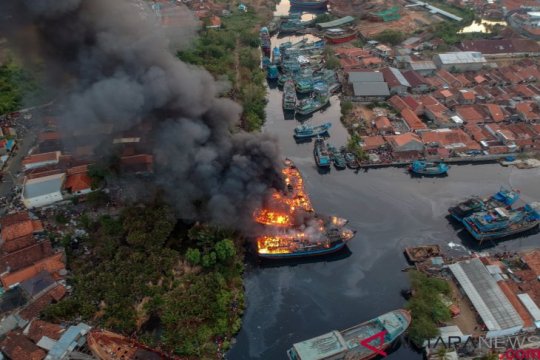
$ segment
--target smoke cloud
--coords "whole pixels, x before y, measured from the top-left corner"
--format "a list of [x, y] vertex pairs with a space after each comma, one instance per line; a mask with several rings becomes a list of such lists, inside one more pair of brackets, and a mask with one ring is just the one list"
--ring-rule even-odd
[[278, 147], [275, 140], [265, 135], [245, 133], [237, 130], [241, 110], [240, 105], [218, 96], [223, 87], [206, 71], [181, 62], [172, 54], [171, 45], [190, 41], [195, 31], [194, 22], [187, 11], [181, 15], [186, 17], [172, 35], [163, 30], [146, 3], [130, 0], [2, 0], [0, 11], [4, 16], [0, 31], [9, 36], [15, 45], [24, 44], [20, 34], [24, 28], [29, 38], [38, 38], [37, 46], [30, 49], [23, 46], [20, 50], [27, 56], [36, 56], [43, 60], [49, 73], [61, 81], [68, 79], [69, 88], [63, 88], [58, 102], [62, 103], [61, 126], [67, 133], [80, 132], [113, 123], [114, 133], [129, 130], [144, 122], [153, 124], [146, 140], [151, 140], [155, 161], [155, 181], [181, 217], [209, 221], [222, 225], [243, 225], [255, 208], [260, 206], [270, 187], [280, 187]]

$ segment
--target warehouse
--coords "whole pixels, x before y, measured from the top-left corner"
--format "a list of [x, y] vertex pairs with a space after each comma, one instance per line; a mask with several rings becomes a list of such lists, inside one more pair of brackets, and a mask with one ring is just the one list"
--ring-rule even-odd
[[458, 52], [446, 53], [438, 54], [433, 57], [433, 61], [438, 68], [447, 70], [468, 71], [477, 71], [487, 64], [485, 57], [479, 52], [467, 51], [469, 52]]

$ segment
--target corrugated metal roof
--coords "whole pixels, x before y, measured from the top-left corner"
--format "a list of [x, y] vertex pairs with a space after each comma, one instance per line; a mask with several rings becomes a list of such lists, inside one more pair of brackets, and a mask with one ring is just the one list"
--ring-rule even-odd
[[383, 73], [379, 72], [349, 72], [348, 79], [349, 77], [349, 83], [360, 82], [383, 82], [384, 78]]
[[403, 75], [400, 70], [396, 69], [398, 68], [389, 67], [389, 69], [399, 82], [400, 84], [404, 86], [409, 87], [411, 86], [409, 82], [407, 80]]
[[87, 334], [91, 327], [84, 323], [79, 323], [78, 325], [69, 327], [66, 332], [63, 333], [61, 338], [56, 342], [44, 360], [59, 360], [64, 359], [66, 355], [80, 345], [78, 342], [79, 338], [83, 337]]
[[61, 174], [57, 174], [44, 177], [27, 180], [24, 185], [24, 190], [23, 192], [24, 198], [31, 198], [40, 196], [60, 191], [65, 177], [63, 173]]
[[507, 329], [520, 326], [523, 326], [523, 321], [515, 309], [506, 297], [490, 273], [479, 259], [474, 259], [461, 262], [448, 266], [464, 290], [489, 330], [496, 330]]
[[539, 322], [540, 320], [540, 310], [537, 305], [533, 300], [527, 293], [522, 293], [524, 294], [519, 294], [517, 295], [520, 300], [522, 303], [526, 308], [535, 321], [535, 322]]
[[386, 82], [354, 82], [353, 84], [354, 96], [389, 96], [390, 94], [389, 89]]
[[483, 55], [479, 52], [454, 52], [450, 53], [441, 53], [434, 56], [439, 59], [442, 64], [460, 64], [481, 63], [485, 63], [487, 62]]

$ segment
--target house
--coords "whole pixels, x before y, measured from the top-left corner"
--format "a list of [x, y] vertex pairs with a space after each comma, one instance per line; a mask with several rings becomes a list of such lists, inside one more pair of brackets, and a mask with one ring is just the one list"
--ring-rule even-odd
[[206, 26], [207, 29], [217, 29], [221, 28], [221, 21], [220, 17], [213, 15], [215, 16], [211, 16], [208, 20], [208, 24]]
[[43, 232], [43, 225], [40, 220], [33, 220], [28, 218], [28, 219], [8, 223], [2, 226], [2, 229], [0, 234], [3, 245], [11, 241], [28, 235], [32, 235], [38, 233]]
[[506, 119], [507, 115], [503, 109], [502, 108], [502, 107], [496, 104], [484, 104], [483, 106], [486, 108], [490, 116], [492, 121], [496, 122], [500, 122]]
[[50, 205], [56, 202], [64, 200], [61, 192], [65, 179], [65, 174], [62, 173], [33, 179], [25, 178], [23, 185], [22, 198], [23, 203], [28, 209]]
[[385, 137], [386, 141], [390, 144], [391, 147], [394, 152], [422, 152], [424, 147], [422, 142], [419, 136], [413, 133], [403, 133], [405, 134], [394, 135]]
[[403, 98], [398, 95], [393, 95], [388, 101], [388, 102], [393, 108], [399, 112], [408, 107], [407, 103], [403, 100]]
[[446, 70], [445, 69], [441, 69], [436, 72], [436, 75], [448, 85], [448, 87], [455, 88], [459, 88], [463, 87], [463, 84], [453, 75]]
[[0, 257], [0, 273], [17, 271], [27, 267], [44, 258], [53, 255], [54, 253], [52, 246], [49, 240], [39, 242], [35, 242], [29, 246], [23, 248], [17, 251], [9, 253], [2, 253]]
[[522, 121], [529, 122], [536, 121], [540, 120], [540, 115], [538, 111], [537, 105], [531, 102], [521, 102], [515, 105], [515, 107], [516, 113]]
[[408, 95], [403, 98], [403, 102], [412, 110], [418, 115], [422, 115], [424, 111], [424, 106], [418, 101], [414, 98], [412, 96]]
[[22, 160], [23, 169], [26, 171], [27, 170], [33, 169], [45, 166], [50, 165], [58, 164], [60, 159], [61, 153], [60, 151], [55, 151], [51, 152], [38, 154], [33, 154], [28, 156]]
[[21, 332], [11, 331], [0, 342], [0, 349], [9, 359], [14, 360], [41, 360], [45, 358], [46, 352], [33, 343], [25, 336], [20, 333]]
[[378, 149], [384, 146], [386, 143], [383, 137], [378, 135], [376, 136], [368, 136], [362, 137], [362, 141], [361, 145], [363, 149], [363, 150], [367, 151], [374, 150]]
[[438, 147], [453, 151], [481, 150], [480, 144], [472, 139], [467, 133], [460, 129], [438, 129], [424, 132], [423, 131], [420, 135], [424, 144], [432, 146], [435, 145]]
[[375, 50], [374, 50], [379, 56], [383, 57], [387, 57], [392, 55], [393, 53], [392, 48], [389, 47], [389, 46], [382, 44], [378, 44], [380, 45], [375, 46]]
[[83, 195], [92, 192], [92, 180], [89, 176], [86, 171], [82, 172], [72, 173], [70, 175], [69, 170], [67, 175], [66, 180], [63, 187], [69, 194], [76, 195]]
[[379, 133], [383, 134], [393, 132], [393, 128], [391, 123], [389, 119], [384, 116], [380, 116], [375, 119], [374, 124], [375, 122], [375, 126]]
[[418, 73], [423, 76], [426, 76], [431, 75], [436, 71], [437, 67], [433, 61], [429, 60], [412, 60], [404, 66], [408, 70], [416, 71]]
[[65, 328], [59, 325], [47, 322], [39, 319], [36, 319], [31, 321], [29, 325], [25, 329], [23, 333], [36, 344], [40, 342], [43, 338], [47, 338], [56, 341], [60, 339], [61, 335], [65, 332]]
[[457, 52], [443, 53], [434, 55], [433, 60], [438, 69], [443, 69], [447, 70], [468, 71], [476, 71], [481, 70], [483, 66], [487, 65], [487, 61], [483, 55], [479, 52], [467, 51], [469, 52]]
[[425, 80], [422, 75], [421, 76], [418, 72], [412, 70], [401, 72], [410, 85], [410, 91], [417, 94], [420, 93], [428, 92], [430, 88], [428, 83]]
[[4, 288], [8, 288], [14, 285], [18, 284], [35, 276], [42, 271], [46, 271], [53, 275], [58, 273], [61, 270], [66, 269], [63, 260], [64, 254], [60, 252], [40, 260], [30, 266], [14, 272], [0, 274], [0, 280]]
[[385, 82], [354, 82], [353, 85], [353, 93], [357, 101], [364, 102], [381, 101], [387, 98], [390, 94], [387, 83]]
[[401, 111], [401, 115], [411, 131], [426, 130], [427, 128], [426, 124], [422, 122], [422, 121], [415, 112], [408, 108], [406, 108]]
[[465, 105], [469, 105], [475, 103], [476, 97], [475, 93], [473, 91], [460, 89], [458, 93], [458, 102], [461, 104]]
[[388, 85], [391, 94], [403, 94], [407, 93], [408, 89], [410, 88], [410, 84], [399, 70], [395, 68], [391, 67], [387, 67], [382, 69], [381, 71], [383, 75], [384, 79]]
[[484, 123], [490, 121], [490, 117], [482, 111], [480, 106], [470, 105], [463, 105], [455, 107], [456, 114], [467, 123]]
[[120, 167], [122, 172], [128, 172], [138, 174], [149, 174], [153, 172], [153, 155], [149, 154], [137, 154], [139, 155], [126, 156], [120, 157]]
[[434, 123], [438, 126], [453, 127], [455, 124], [451, 121], [449, 113], [449, 109], [442, 104], [438, 102], [433, 103], [424, 104], [424, 115]]

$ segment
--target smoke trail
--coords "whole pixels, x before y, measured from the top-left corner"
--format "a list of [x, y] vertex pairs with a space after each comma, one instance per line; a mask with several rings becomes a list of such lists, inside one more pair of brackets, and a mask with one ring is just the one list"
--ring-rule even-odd
[[[183, 63], [174, 57], [169, 48], [170, 42], [145, 5], [130, 0], [3, 0], [0, 8], [5, 20], [1, 30], [18, 43], [21, 43], [20, 30], [25, 29], [39, 39], [39, 46], [33, 49], [23, 48], [27, 56], [37, 56], [45, 60], [45, 66], [60, 72], [61, 76], [70, 80], [69, 90], [61, 101], [64, 107], [60, 117], [62, 127], [67, 133], [80, 132], [113, 123], [115, 133], [128, 130], [143, 122], [152, 124], [152, 129], [145, 139], [152, 143], [156, 162], [155, 179], [181, 217], [208, 220], [219, 224], [240, 225], [260, 203], [270, 187], [279, 185], [278, 162], [279, 156], [276, 141], [264, 135], [230, 131], [237, 127], [241, 108], [230, 100], [219, 97], [220, 85], [205, 71]], [[189, 39], [195, 28], [186, 25], [177, 38]], [[95, 139], [94, 144], [99, 144], [101, 139]]]

